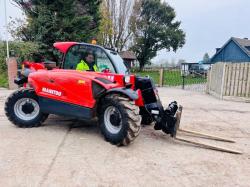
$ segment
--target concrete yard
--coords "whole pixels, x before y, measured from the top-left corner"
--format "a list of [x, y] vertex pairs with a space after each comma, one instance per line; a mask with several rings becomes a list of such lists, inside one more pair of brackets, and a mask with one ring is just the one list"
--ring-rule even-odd
[[[143, 127], [139, 137], [129, 147], [117, 147], [105, 142], [99, 130], [97, 125], [81, 123], [55, 116], [51, 116], [42, 127], [29, 129], [17, 128], [8, 121], [4, 113], [4, 101], [11, 92], [0, 88], [0, 186], [97, 186], [214, 186], [224, 186], [228, 187], [243, 186], [250, 186], [250, 103], [244, 103], [219, 100], [211, 96], [196, 92], [184, 91], [179, 89], [161, 88], [159, 92], [163, 102], [166, 106], [171, 100], [176, 100], [184, 106], [183, 117], [180, 125], [185, 129], [196, 130], [237, 140], [235, 144], [225, 143], [202, 139], [192, 138], [199, 141], [231, 148], [242, 151], [244, 155], [236, 155], [209, 150], [176, 141], [161, 132], [154, 131], [152, 126]], [[184, 136], [189, 139], [192, 137]]]

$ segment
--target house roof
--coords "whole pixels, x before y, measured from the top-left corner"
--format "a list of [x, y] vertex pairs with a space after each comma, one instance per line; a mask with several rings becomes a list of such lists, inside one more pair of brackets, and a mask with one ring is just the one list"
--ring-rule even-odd
[[243, 51], [244, 49], [244, 51], [250, 58], [250, 50], [246, 47], [250, 47], [250, 40], [246, 39], [235, 38], [231, 38], [235, 41], [236, 41], [236, 44], [237, 42], [242, 49]]
[[132, 51], [122, 51], [121, 53], [120, 51], [120, 55], [123, 59], [132, 60], [136, 60], [137, 59], [135, 55]]
[[222, 48], [219, 49], [211, 59], [211, 60], [218, 54], [232, 41], [242, 49], [242, 51], [250, 57], [250, 40], [246, 38], [242, 39], [240, 38], [233, 37], [231, 38], [224, 44]]

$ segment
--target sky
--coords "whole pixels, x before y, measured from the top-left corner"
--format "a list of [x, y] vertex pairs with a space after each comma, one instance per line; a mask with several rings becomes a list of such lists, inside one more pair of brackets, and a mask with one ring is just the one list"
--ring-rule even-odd
[[[183, 48], [178, 50], [177, 53], [172, 52], [160, 51], [157, 56], [153, 61], [159, 63], [166, 61], [178, 61], [178, 59], [184, 59], [188, 62], [196, 62], [201, 60], [207, 51], [211, 58], [215, 52], [215, 48], [221, 47], [225, 43], [232, 37], [246, 38], [250, 38], [250, 13], [249, 9], [250, 5], [250, 0], [164, 0], [168, 3], [175, 9], [177, 16], [175, 19], [182, 22], [181, 27], [186, 33], [186, 43]], [[20, 9], [11, 4], [11, 0], [6, 0], [7, 4], [7, 12], [8, 16], [17, 17], [21, 17], [22, 13]], [[4, 0], [0, 0], [0, 38], [5, 38], [4, 27], [5, 23], [4, 18]]]
[[177, 53], [168, 53], [164, 51], [160, 52], [155, 60], [156, 62], [160, 61], [164, 61], [166, 59], [171, 62], [173, 60], [184, 59], [188, 62], [196, 62], [202, 60], [205, 53], [208, 52], [211, 58], [215, 53], [215, 48], [221, 47], [232, 37], [246, 38], [246, 37], [250, 39], [250, 21], [249, 23], [250, 13], [249, 9], [250, 5], [250, 0], [166, 0], [175, 10], [177, 15], [176, 19], [182, 22], [181, 27], [186, 33], [186, 43], [183, 48], [177, 51]]
[[[19, 18], [24, 17], [21, 10], [10, 0], [6, 0], [7, 13], [8, 22], [9, 20], [10, 22], [10, 17], [15, 18]], [[5, 19], [4, 2], [5, 0], [0, 0], [0, 39], [5, 39], [6, 37], [5, 23]]]

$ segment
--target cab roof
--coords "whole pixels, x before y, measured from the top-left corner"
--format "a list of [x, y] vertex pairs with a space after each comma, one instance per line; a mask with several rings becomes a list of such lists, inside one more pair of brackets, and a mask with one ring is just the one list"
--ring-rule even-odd
[[66, 53], [70, 47], [78, 43], [76, 42], [57, 42], [52, 45], [61, 52], [64, 53]]
[[[104, 48], [101, 46], [88, 43], [80, 42], [57, 42], [52, 45], [61, 52], [64, 53], [66, 53], [70, 47], [74, 46], [72, 45], [80, 44], [88, 46], [93, 46], [105, 49], [106, 48]], [[109, 50], [111, 50], [110, 48]]]

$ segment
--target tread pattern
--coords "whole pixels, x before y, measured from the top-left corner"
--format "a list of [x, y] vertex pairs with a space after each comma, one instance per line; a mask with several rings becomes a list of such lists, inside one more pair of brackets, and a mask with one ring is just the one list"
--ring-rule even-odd
[[[103, 107], [107, 106], [108, 103], [113, 102], [119, 105], [123, 108], [123, 112], [124, 118], [122, 123], [126, 126], [125, 132], [119, 143], [113, 140], [113, 139], [108, 136], [107, 135], [105, 131], [101, 127], [102, 133], [107, 141], [111, 142], [112, 144], [121, 145], [119, 146], [125, 145], [123, 146], [130, 144], [139, 135], [141, 128], [141, 117], [139, 114], [139, 107], [135, 105], [134, 101], [132, 101], [128, 98], [121, 95], [116, 94], [112, 94], [105, 97], [102, 103]], [[102, 123], [104, 122], [99, 122]]]
[[48, 114], [44, 114], [40, 112], [38, 116], [34, 119], [29, 121], [25, 121], [20, 119], [15, 115], [14, 110], [14, 106], [16, 102], [19, 98], [26, 97], [32, 98], [38, 100], [34, 90], [32, 89], [31, 89], [22, 88], [12, 93], [7, 99], [5, 103], [5, 113], [9, 121], [10, 121], [15, 125], [22, 128], [27, 128], [38, 127], [48, 118]]

